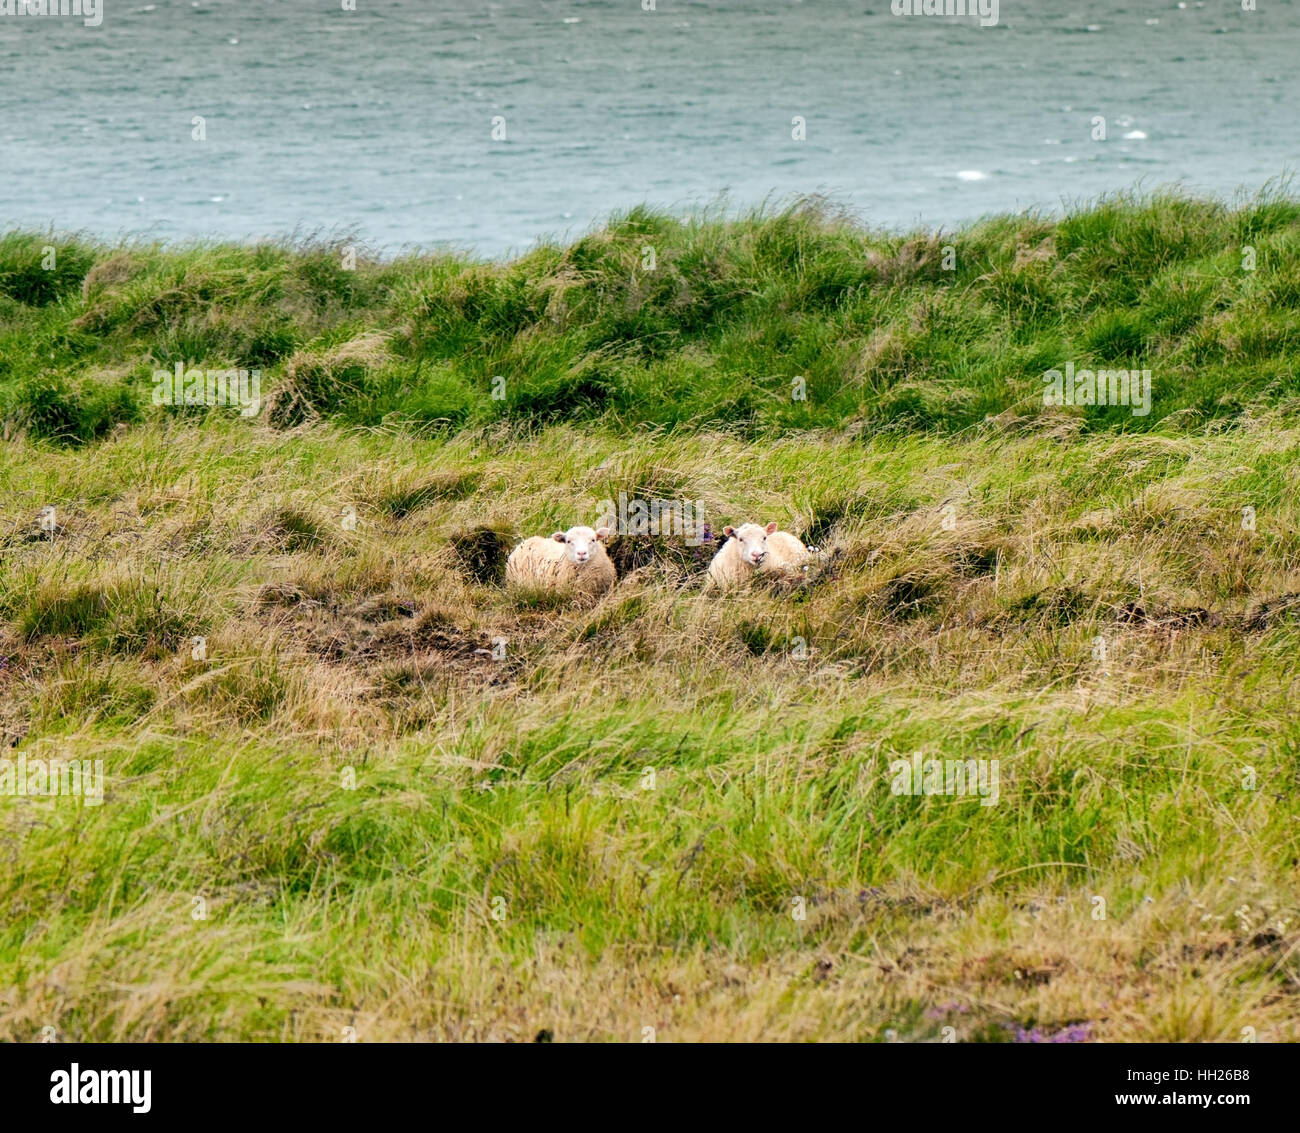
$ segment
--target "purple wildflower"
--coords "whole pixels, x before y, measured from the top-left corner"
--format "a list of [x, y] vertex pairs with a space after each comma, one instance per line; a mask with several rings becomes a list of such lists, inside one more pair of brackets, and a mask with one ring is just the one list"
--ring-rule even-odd
[[1061, 1030], [1047, 1035], [1042, 1029], [1036, 1026], [1028, 1030], [1016, 1023], [1012, 1039], [1013, 1043], [1082, 1043], [1090, 1040], [1093, 1024], [1088, 1022], [1069, 1025]]

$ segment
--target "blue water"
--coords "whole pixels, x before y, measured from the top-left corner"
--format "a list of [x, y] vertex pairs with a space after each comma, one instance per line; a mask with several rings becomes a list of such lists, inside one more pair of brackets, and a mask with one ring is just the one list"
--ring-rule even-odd
[[[104, 0], [101, 27], [65, 17], [0, 16], [0, 228], [46, 226], [108, 237], [146, 235], [164, 239], [353, 233], [381, 251], [445, 243], [493, 256], [524, 249], [540, 237], [575, 235], [611, 211], [645, 201], [683, 212], [724, 198], [732, 210], [813, 190], [832, 194], [873, 225], [949, 227], [988, 212], [1059, 205], [1125, 187], [1171, 184], [1227, 195], [1300, 167], [1300, 2], [1258, 0], [1260, 11], [1242, 12], [1239, 0], [1140, 3], [1132, 0], [1001, 0], [998, 25], [892, 14], [888, 0], [657, 0], [657, 12], [643, 12], [639, 0], [505, 0], [499, 3], [359, 0], [353, 13], [334, 0], [160, 0], [155, 5]], [[1107, 140], [1092, 140], [1093, 115], [1107, 117]], [[206, 118], [206, 141], [191, 139], [195, 115]], [[790, 137], [796, 114], [807, 121], [806, 141]], [[505, 141], [490, 136], [496, 115], [505, 116]]]

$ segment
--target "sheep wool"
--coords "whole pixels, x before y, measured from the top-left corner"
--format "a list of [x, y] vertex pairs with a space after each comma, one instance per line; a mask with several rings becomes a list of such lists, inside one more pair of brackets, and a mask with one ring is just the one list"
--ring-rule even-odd
[[607, 528], [594, 529], [583, 526], [576, 526], [546, 538], [536, 536], [527, 538], [511, 552], [506, 565], [506, 586], [565, 592], [586, 598], [597, 598], [613, 587], [617, 577], [615, 568], [603, 545], [609, 533]]
[[756, 574], [798, 577], [810, 555], [808, 548], [793, 534], [778, 531], [774, 521], [764, 527], [753, 523], [742, 524], [738, 529], [727, 525], [722, 532], [729, 538], [711, 561], [708, 571], [708, 582], [714, 587], [725, 589], [744, 584]]

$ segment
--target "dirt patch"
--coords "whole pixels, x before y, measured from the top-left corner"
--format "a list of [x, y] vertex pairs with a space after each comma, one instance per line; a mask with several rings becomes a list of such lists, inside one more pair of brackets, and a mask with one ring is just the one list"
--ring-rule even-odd
[[1300, 620], [1300, 593], [1287, 593], [1270, 600], [1263, 601], [1252, 608], [1245, 618], [1243, 628], [1248, 632], [1261, 632], [1287, 621]]
[[1225, 624], [1224, 616], [1201, 607], [1171, 607], [1161, 610], [1150, 609], [1138, 603], [1130, 602], [1120, 606], [1116, 613], [1117, 620], [1124, 625], [1160, 629], [1216, 628]]
[[957, 548], [953, 558], [954, 569], [963, 578], [976, 578], [991, 575], [995, 572], [1003, 550], [999, 545], [967, 544]]
[[371, 623], [393, 622], [399, 619], [411, 619], [416, 617], [418, 610], [417, 603], [412, 599], [389, 593], [384, 593], [364, 600], [353, 609], [352, 615], [364, 622]]
[[665, 575], [674, 576], [701, 574], [706, 571], [713, 557], [725, 542], [725, 537], [714, 537], [706, 525], [702, 540], [698, 545], [690, 545], [683, 536], [622, 535], [613, 537], [607, 544], [607, 552], [620, 578], [640, 569], [650, 567]]
[[[454, 680], [480, 686], [512, 683], [522, 660], [517, 650], [499, 650], [494, 633], [461, 629], [447, 610], [436, 606], [420, 608], [415, 601], [391, 593], [372, 596], [344, 609], [308, 598], [291, 586], [265, 590], [260, 604], [275, 632], [298, 651], [330, 664], [357, 668], [373, 679], [380, 691], [393, 695], [423, 689], [432, 680]], [[508, 640], [517, 640], [512, 631]]]
[[483, 526], [450, 537], [449, 544], [459, 570], [471, 580], [486, 585], [503, 585], [506, 562], [513, 544], [511, 537], [495, 528]]
[[0, 633], [0, 749], [16, 747], [26, 735], [30, 726], [27, 708], [19, 702], [15, 686], [20, 683], [20, 677], [26, 670], [25, 654], [26, 647], [16, 639]]
[[42, 528], [40, 520], [34, 520], [15, 529], [8, 534], [0, 538], [0, 547], [13, 548], [53, 542], [67, 535], [68, 529], [63, 525], [56, 522], [51, 530]]
[[491, 643], [487, 637], [470, 634], [448, 624], [442, 611], [435, 609], [390, 620], [383, 617], [388, 598], [382, 596], [378, 599], [370, 599], [349, 611], [334, 611], [306, 604], [296, 607], [297, 615], [277, 625], [306, 652], [332, 663], [366, 664], [436, 653], [449, 661], [472, 661], [484, 651], [490, 661]]

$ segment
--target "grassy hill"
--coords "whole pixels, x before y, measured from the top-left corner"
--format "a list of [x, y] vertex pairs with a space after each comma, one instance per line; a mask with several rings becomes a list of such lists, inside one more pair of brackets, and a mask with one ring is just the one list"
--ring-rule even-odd
[[[874, 234], [814, 202], [773, 215], [681, 221], [639, 210], [578, 241], [497, 265], [446, 255], [378, 262], [347, 246], [103, 247], [26, 233], [0, 244], [0, 729], [6, 758], [104, 760], [104, 803], [0, 796], [0, 1038], [277, 1040], [506, 1039], [854, 1039], [1031, 1041], [1300, 1039], [1297, 671], [1300, 639], [1300, 202], [1279, 192], [1236, 206], [1164, 195], [1099, 202], [1057, 220], [1005, 216], [941, 236]], [[699, 501], [712, 524], [775, 519], [827, 552], [802, 585], [709, 597], [698, 584], [708, 556], [674, 538], [618, 537], [619, 586], [594, 608], [516, 600], [501, 587], [502, 557], [515, 538], [587, 521], [619, 495]], [[1043, 406], [1043, 371], [1069, 363], [1150, 368], [1153, 408]], [[152, 374], [182, 367], [261, 369], [261, 412], [152, 404]], [[998, 800], [891, 794], [891, 762], [924, 757], [999, 760]]]

